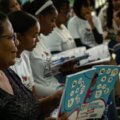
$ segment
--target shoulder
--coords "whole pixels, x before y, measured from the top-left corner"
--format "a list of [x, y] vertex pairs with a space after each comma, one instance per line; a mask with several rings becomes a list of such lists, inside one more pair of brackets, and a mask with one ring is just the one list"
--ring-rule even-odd
[[68, 22], [70, 24], [74, 24], [79, 21], [79, 19], [76, 15], [72, 17], [71, 17]]

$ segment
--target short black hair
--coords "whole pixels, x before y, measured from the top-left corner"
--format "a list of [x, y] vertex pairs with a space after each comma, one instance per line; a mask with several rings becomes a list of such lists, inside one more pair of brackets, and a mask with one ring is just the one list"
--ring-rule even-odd
[[73, 5], [73, 9], [75, 13], [78, 17], [81, 17], [81, 13], [80, 12], [82, 7], [84, 6], [88, 6], [89, 4], [88, 5], [88, 0], [75, 0]]
[[[11, 0], [0, 0], [0, 11], [5, 12], [3, 13], [8, 14], [10, 12], [11, 12], [9, 8], [9, 5]], [[20, 5], [21, 5], [21, 4], [20, 0], [17, 0]]]
[[[30, 1], [26, 2], [22, 7], [24, 11], [26, 11], [34, 15], [35, 15], [36, 11], [49, 0], [35, 0], [31, 2]], [[55, 11], [56, 9], [54, 5], [51, 5], [49, 6], [39, 13], [43, 15], [49, 15], [47, 14], [53, 13], [54, 9]]]
[[17, 33], [21, 33], [22, 34], [26, 32], [33, 26], [36, 24], [37, 20], [34, 16], [24, 11], [17, 11], [10, 13], [8, 16], [11, 23], [15, 32]]
[[109, 29], [113, 28], [113, 2], [112, 1], [114, 0], [107, 0], [108, 4], [107, 13], [107, 26]]
[[2, 35], [4, 31], [3, 24], [8, 18], [7, 15], [3, 14], [5, 13], [0, 12], [0, 35]]
[[52, 0], [54, 4], [58, 11], [60, 11], [60, 10], [65, 4], [69, 5], [70, 4], [69, 0]]
[[9, 6], [10, 0], [1, 0], [0, 3], [0, 11], [1, 11], [7, 14], [9, 13]]

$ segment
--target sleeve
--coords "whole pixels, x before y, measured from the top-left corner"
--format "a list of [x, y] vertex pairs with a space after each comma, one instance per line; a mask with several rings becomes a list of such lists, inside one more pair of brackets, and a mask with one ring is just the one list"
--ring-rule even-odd
[[103, 43], [103, 32], [101, 23], [98, 17], [94, 16], [93, 19], [94, 25], [95, 23], [95, 27], [96, 28], [92, 29], [95, 39], [95, 41], [99, 44]]
[[30, 58], [32, 70], [33, 71], [33, 75], [35, 82], [35, 92], [37, 96], [42, 96], [40, 95], [45, 96], [47, 96], [54, 93], [55, 91], [56, 93], [56, 88], [55, 87], [51, 87], [48, 83], [48, 80], [45, 78], [44, 77], [45, 68], [43, 67], [45, 67], [43, 62], [42, 61], [39, 57], [36, 57], [32, 55]]
[[46, 44], [51, 52], [58, 51], [62, 51], [62, 43], [61, 36], [59, 36], [59, 34], [54, 30], [52, 33], [47, 36], [46, 37], [45, 42], [44, 40], [45, 44], [45, 46]]
[[98, 17], [99, 18], [102, 25], [102, 28], [104, 28], [106, 24], [107, 20], [106, 21], [107, 15], [106, 16], [107, 11], [106, 13], [107, 6], [104, 6], [100, 11]]
[[94, 29], [92, 29], [95, 39], [95, 41], [99, 44], [103, 43], [103, 38], [102, 34], [99, 33], [95, 27]]
[[97, 30], [99, 34], [103, 34], [103, 32], [102, 25], [100, 20], [97, 16], [93, 16], [93, 21]]
[[79, 39], [77, 38], [81, 39], [80, 38], [78, 30], [77, 22], [73, 19], [71, 18], [68, 22], [68, 31], [69, 29], [71, 36], [72, 34], [73, 39]]
[[31, 54], [27, 51], [24, 51], [22, 54], [22, 56], [24, 60], [27, 67], [28, 71], [30, 74], [30, 80], [31, 86], [34, 86], [34, 82], [33, 75], [30, 62], [29, 58], [29, 54]]

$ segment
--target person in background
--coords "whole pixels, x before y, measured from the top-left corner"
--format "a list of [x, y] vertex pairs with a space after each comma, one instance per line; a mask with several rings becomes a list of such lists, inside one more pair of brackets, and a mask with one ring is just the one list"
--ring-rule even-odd
[[107, 1], [111, 1], [112, 0], [107, 0], [105, 3], [105, 4], [100, 10], [98, 14], [98, 16], [100, 20], [102, 25], [103, 31], [106, 29], [107, 21], [107, 11], [108, 5], [109, 5]]
[[113, 20], [112, 20], [117, 11], [119, 11], [120, 9], [120, 0], [107, 0], [106, 3], [100, 11], [98, 15], [98, 16], [100, 19], [102, 24], [103, 30], [109, 29], [113, 27]]
[[114, 20], [115, 17], [117, 12], [120, 10], [120, 0], [107, 0], [106, 3], [100, 11], [98, 15], [99, 18], [102, 24], [103, 29], [104, 39], [112, 39], [114, 32], [116, 35], [116, 33], [119, 28], [119, 27]]
[[[38, 37], [39, 41], [34, 49], [29, 55], [30, 60], [33, 74], [34, 79], [36, 84], [37, 84], [36, 89], [37, 87], [39, 88], [37, 92], [39, 93], [42, 92], [41, 94], [44, 96], [47, 96], [54, 93], [58, 90], [62, 89], [61, 85], [58, 81], [53, 75], [51, 67], [51, 54], [47, 47], [46, 46], [44, 42], [45, 38], [45, 35], [48, 35], [53, 29], [55, 25], [55, 23], [58, 13], [56, 9], [51, 0], [36, 0], [32, 2], [27, 2], [27, 3], [23, 5], [23, 10], [28, 12], [34, 15], [35, 15], [39, 22], [41, 27], [41, 29], [40, 33]], [[41, 87], [41, 91], [40, 89]]]
[[[115, 45], [116, 45], [120, 43], [120, 11], [116, 12], [116, 14], [114, 15], [113, 22], [114, 30], [113, 28], [114, 32], [113, 36], [110, 37], [110, 40], [108, 46], [109, 44], [109, 48], [114, 49]], [[114, 51], [114, 53], [115, 51], [117, 56], [116, 57], [116, 63], [119, 64], [120, 64], [120, 58], [119, 53], [119, 49], [118, 48], [118, 52], [116, 48]], [[119, 57], [118, 58], [118, 56], [119, 56]]]
[[12, 69], [18, 74], [21, 79], [23, 84], [34, 93], [35, 91], [35, 86], [33, 77], [30, 63], [29, 59], [26, 55], [26, 62], [24, 59], [22, 55], [21, 55], [23, 51], [27, 50], [26, 51], [26, 52], [28, 51], [32, 51], [35, 47], [38, 41], [38, 38], [37, 38], [40, 31], [40, 27], [39, 23], [35, 17], [25, 12], [21, 11], [17, 11], [13, 12], [8, 15], [9, 19], [12, 24], [14, 30], [17, 34], [17, 38], [19, 42], [19, 45], [17, 46], [18, 50], [17, 55], [16, 62], [12, 67], [11, 65], [11, 69]]
[[[57, 92], [54, 94], [50, 96], [42, 98], [41, 94], [37, 94], [36, 96], [36, 84], [34, 84], [34, 82], [31, 67], [30, 62], [28, 57], [26, 55], [26, 61], [24, 61], [24, 59], [22, 55], [22, 53], [25, 49], [26, 51], [32, 51], [35, 47], [38, 41], [38, 39], [37, 38], [40, 31], [40, 26], [38, 21], [35, 17], [30, 14], [27, 13], [23, 11], [16, 11], [9, 14], [9, 19], [12, 24], [14, 30], [17, 34], [17, 40], [19, 41], [19, 45], [17, 47], [18, 49], [17, 56], [15, 64], [10, 67], [21, 79], [23, 84], [30, 90], [32, 91], [35, 96], [39, 99], [42, 104], [48, 104], [48, 108], [51, 109], [55, 107], [53, 101], [53, 104], [51, 104], [51, 98], [58, 103], [59, 103], [62, 93], [62, 91]], [[21, 27], [22, 26], [24, 27]]]
[[3, 13], [9, 14], [9, 13], [14, 11], [21, 10], [21, 5], [20, 1], [16, 0], [1, 0], [0, 3], [0, 11], [5, 12]]
[[[5, 14], [1, 13], [0, 14], [0, 102], [0, 118], [3, 120], [27, 120], [45, 120], [43, 119], [50, 120], [55, 120], [52, 118], [47, 117], [50, 111], [52, 110], [48, 109], [50, 110], [47, 109], [49, 104], [47, 102], [46, 104], [37, 100], [29, 90], [21, 83], [21, 79], [18, 77], [16, 73], [12, 71], [9, 67], [15, 63], [15, 60], [17, 52], [17, 47], [15, 47], [19, 44], [17, 40], [11, 24], [9, 20]], [[65, 114], [58, 120], [65, 120], [67, 116]], [[53, 100], [53, 97], [51, 97], [51, 100]], [[55, 103], [56, 105], [58, 104], [56, 103]]]
[[73, 9], [75, 13], [75, 14], [68, 22], [68, 28], [72, 36], [75, 40], [76, 44], [76, 46], [87, 46], [85, 47], [90, 48], [103, 43], [103, 37], [102, 32], [103, 34], [101, 23], [99, 19], [94, 15], [91, 15], [91, 5], [90, 0], [75, 0], [73, 5]]
[[111, 54], [113, 51], [116, 55], [116, 56], [115, 60], [117, 64], [120, 64], [120, 54], [119, 50], [115, 51], [117, 50], [111, 51], [112, 50], [113, 50], [115, 45], [119, 43], [120, 41], [119, 36], [120, 38], [120, 33], [119, 35], [120, 31], [120, 8], [119, 10], [120, 6], [120, 0], [111, 0], [107, 1], [108, 3], [108, 5], [105, 10], [106, 12], [103, 13], [103, 10], [100, 11], [99, 16], [102, 19], [100, 20], [104, 19], [104, 21], [102, 21], [104, 25], [103, 28], [104, 26], [104, 33], [106, 33], [105, 39], [108, 39], [109, 40], [108, 45], [108, 46], [110, 49]]
[[53, 0], [53, 2], [55, 6], [56, 7], [58, 12], [58, 16], [56, 22], [56, 27], [54, 27], [53, 31], [47, 36], [46, 37], [45, 43], [48, 47], [50, 51], [54, 54], [55, 53], [61, 52], [66, 50], [71, 49], [76, 47], [75, 44], [74, 40], [70, 34], [70, 33], [65, 25], [67, 22], [70, 16], [70, 5], [69, 0], [63, 0], [59, 1], [57, 0]]

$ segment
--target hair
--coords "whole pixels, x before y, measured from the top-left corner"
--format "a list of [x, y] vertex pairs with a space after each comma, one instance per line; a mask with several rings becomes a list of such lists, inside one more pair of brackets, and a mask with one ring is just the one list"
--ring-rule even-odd
[[53, 3], [57, 9], [59, 12], [64, 5], [69, 5], [70, 4], [69, 0], [52, 0], [53, 2]]
[[[28, 12], [34, 15], [35, 15], [36, 11], [45, 4], [48, 0], [35, 0], [31, 2], [30, 1], [26, 2], [23, 6], [23, 10]], [[53, 5], [51, 5], [49, 6], [39, 13], [41, 14], [45, 16], [45, 15], [52, 14], [54, 10], [56, 10], [55, 6]]]
[[17, 33], [21, 33], [22, 34], [26, 32], [33, 26], [36, 24], [37, 20], [34, 16], [26, 12], [22, 11], [17, 11], [13, 12], [10, 14], [8, 16], [11, 23], [15, 32]]
[[[0, 0], [0, 11], [5, 12], [3, 13], [8, 14], [10, 12], [9, 5], [11, 1], [12, 0]], [[20, 0], [17, 0], [20, 5], [21, 5], [21, 4]]]
[[88, 5], [88, 0], [75, 0], [73, 5], [73, 9], [76, 15], [81, 18], [81, 14], [80, 11], [83, 6], [88, 6], [89, 4]]
[[112, 23], [113, 15], [113, 7], [112, 0], [107, 0], [108, 4], [107, 13], [107, 27], [109, 28], [113, 28], [113, 21]]
[[0, 12], [0, 35], [2, 35], [4, 31], [3, 23], [8, 19], [6, 15], [4, 13]]
[[119, 11], [116, 13], [116, 18], [117, 16], [120, 20], [120, 11]]

